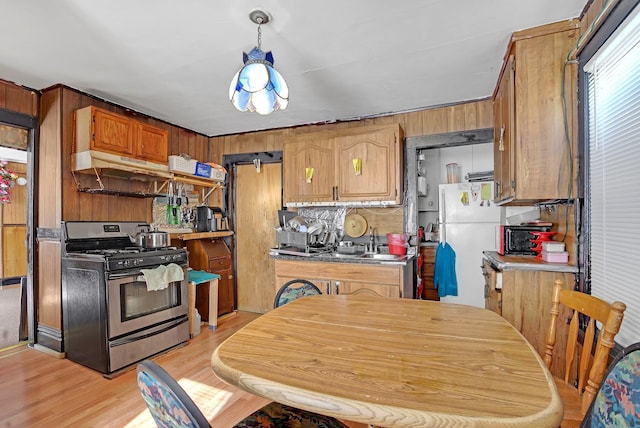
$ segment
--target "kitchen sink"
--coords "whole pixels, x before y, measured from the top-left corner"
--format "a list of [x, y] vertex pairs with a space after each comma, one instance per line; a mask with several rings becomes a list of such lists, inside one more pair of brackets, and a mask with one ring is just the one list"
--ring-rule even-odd
[[363, 253], [343, 253], [335, 252], [331, 254], [332, 257], [348, 259], [353, 259], [362, 258], [366, 255]]
[[367, 258], [383, 260], [397, 260], [402, 258], [405, 256], [399, 256], [391, 254], [366, 254], [361, 257], [366, 258]]
[[404, 260], [406, 256], [400, 256], [389, 254], [384, 254], [350, 253], [341, 253], [335, 252], [331, 254], [331, 258], [332, 257], [344, 259], [363, 260], [374, 260], [389, 261]]

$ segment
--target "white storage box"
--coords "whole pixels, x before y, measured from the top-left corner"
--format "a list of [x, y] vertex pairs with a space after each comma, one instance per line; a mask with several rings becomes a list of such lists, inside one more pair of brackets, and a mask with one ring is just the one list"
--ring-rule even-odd
[[224, 181], [226, 176], [226, 170], [223, 166], [213, 163], [209, 163], [210, 166], [211, 164], [211, 173], [210, 178], [213, 180], [220, 181]]
[[196, 172], [197, 161], [193, 159], [187, 159], [182, 156], [170, 155], [168, 158], [168, 167], [169, 171], [174, 172], [178, 172], [180, 173], [194, 175]]
[[565, 250], [565, 243], [563, 242], [551, 241], [545, 241], [547, 242], [542, 242], [542, 250], [546, 252], [564, 252]]
[[542, 260], [546, 262], [557, 263], [567, 263], [568, 261], [568, 256], [569, 256], [568, 252], [550, 252], [542, 251]]
[[223, 171], [216, 168], [212, 168], [211, 170], [211, 174], [210, 178], [213, 180], [220, 181], [224, 181], [225, 179], [226, 173]]

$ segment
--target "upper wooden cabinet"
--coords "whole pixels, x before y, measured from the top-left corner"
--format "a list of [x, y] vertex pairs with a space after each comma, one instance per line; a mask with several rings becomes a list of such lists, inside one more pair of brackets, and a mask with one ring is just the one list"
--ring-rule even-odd
[[576, 161], [569, 154], [572, 150], [566, 136], [563, 100], [569, 108], [566, 119], [570, 129], [573, 122], [572, 110], [575, 84], [575, 67], [571, 65], [566, 66], [565, 86], [563, 91], [563, 67], [568, 54], [575, 45], [578, 35], [579, 20], [573, 19], [516, 32], [512, 36], [494, 95], [495, 144], [494, 149], [495, 201], [502, 204], [519, 205], [528, 205], [544, 200], [565, 199], [569, 197], [569, 182], [573, 180], [571, 163]]
[[149, 125], [109, 111], [92, 106], [87, 107], [76, 110], [74, 118], [75, 144], [74, 152], [80, 152], [88, 150], [92, 150], [110, 153], [158, 163], [168, 163], [168, 134], [166, 130]]
[[299, 204], [374, 203], [400, 205], [402, 200], [402, 177], [403, 134], [399, 125], [391, 125], [348, 129], [299, 135], [284, 143], [283, 150], [284, 185], [284, 204]]

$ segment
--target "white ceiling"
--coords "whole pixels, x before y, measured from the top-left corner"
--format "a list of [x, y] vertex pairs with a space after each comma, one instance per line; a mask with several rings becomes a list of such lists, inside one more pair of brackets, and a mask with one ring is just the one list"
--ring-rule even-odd
[[[402, 0], [398, 1], [344, 0], [307, 1], [293, 0], [67, 0], [0, 0], [2, 19], [0, 29], [0, 78], [38, 90], [60, 83], [169, 122], [211, 136], [381, 115], [485, 98], [492, 94], [511, 32], [580, 15], [587, 0]], [[262, 49], [273, 52], [276, 68], [283, 76], [291, 89], [288, 109], [264, 116], [236, 111], [227, 98], [231, 78], [242, 64], [242, 55], [257, 44], [257, 27], [247, 16], [254, 7], [269, 11], [272, 21], [262, 27]]]

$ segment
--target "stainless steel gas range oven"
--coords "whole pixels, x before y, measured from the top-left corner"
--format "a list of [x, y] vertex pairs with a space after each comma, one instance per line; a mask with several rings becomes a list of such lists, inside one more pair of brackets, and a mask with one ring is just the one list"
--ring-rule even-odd
[[[189, 336], [187, 315], [188, 311], [187, 278], [188, 254], [186, 250], [171, 247], [146, 249], [134, 246], [131, 238], [142, 230], [148, 230], [149, 225], [142, 222], [63, 222], [64, 250], [62, 260], [62, 290], [63, 306], [64, 350], [68, 359], [104, 373], [107, 378], [115, 372], [150, 356], [187, 342]], [[141, 269], [155, 269], [162, 265], [176, 264], [183, 270], [184, 280], [170, 282], [167, 288], [149, 291]]]

